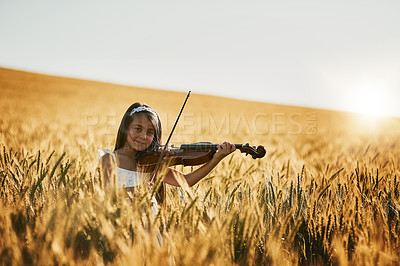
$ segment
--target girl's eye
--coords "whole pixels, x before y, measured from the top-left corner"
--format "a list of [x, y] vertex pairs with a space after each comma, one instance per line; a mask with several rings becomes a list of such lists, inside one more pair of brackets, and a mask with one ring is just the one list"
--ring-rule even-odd
[[154, 132], [152, 131], [148, 131], [147, 134], [149, 136], [153, 136], [154, 134]]
[[141, 131], [141, 128], [135, 128], [136, 131], [139, 132]]

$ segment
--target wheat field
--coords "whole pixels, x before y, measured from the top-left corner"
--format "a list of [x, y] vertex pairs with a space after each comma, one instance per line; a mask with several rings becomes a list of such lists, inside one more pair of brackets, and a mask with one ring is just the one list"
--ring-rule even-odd
[[[167, 187], [166, 203], [156, 215], [149, 210], [152, 191], [140, 187], [132, 202], [127, 201], [123, 192], [116, 190], [105, 193], [98, 179], [98, 148], [112, 149], [120, 120], [127, 107], [136, 101], [145, 102], [157, 110], [162, 120], [164, 142], [168, 135], [185, 97], [184, 93], [49, 76], [0, 68], [0, 196], [0, 265], [101, 265], [105, 264], [126, 265], [336, 265], [399, 265], [400, 257], [400, 118], [367, 119], [350, 113], [237, 100], [192, 93], [171, 142], [176, 145], [204, 141], [216, 143], [229, 142], [265, 146], [267, 152], [264, 158], [255, 160], [237, 152], [224, 159], [209, 175], [192, 188]], [[191, 171], [193, 167], [175, 166], [183, 172]]]

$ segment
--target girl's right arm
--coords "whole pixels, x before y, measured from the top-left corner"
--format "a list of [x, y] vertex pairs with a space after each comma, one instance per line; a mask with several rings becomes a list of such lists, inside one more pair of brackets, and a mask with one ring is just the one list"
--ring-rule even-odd
[[113, 159], [111, 154], [107, 153], [100, 158], [100, 172], [102, 176], [103, 180], [104, 188], [106, 188], [110, 185], [111, 177], [113, 166]]

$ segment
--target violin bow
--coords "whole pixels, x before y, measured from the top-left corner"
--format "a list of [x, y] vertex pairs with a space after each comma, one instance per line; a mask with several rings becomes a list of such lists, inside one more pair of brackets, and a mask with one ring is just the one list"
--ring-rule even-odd
[[166, 147], [168, 147], [169, 142], [171, 138], [179, 120], [187, 101], [190, 95], [191, 91], [189, 91], [183, 104], [176, 120], [172, 129], [166, 142], [164, 146], [164, 149], [162, 150], [157, 162], [155, 168], [153, 172], [153, 175], [150, 181], [149, 182], [150, 185], [152, 185], [155, 177], [159, 169], [161, 162], [167, 151]]

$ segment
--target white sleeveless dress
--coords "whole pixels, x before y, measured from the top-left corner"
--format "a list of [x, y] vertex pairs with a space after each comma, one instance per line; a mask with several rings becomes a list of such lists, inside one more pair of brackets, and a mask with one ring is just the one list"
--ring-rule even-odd
[[[117, 166], [116, 168], [117, 172], [117, 178], [116, 182], [118, 188], [127, 188], [139, 186], [141, 184], [146, 182], [149, 178], [149, 174], [133, 171], [121, 168]], [[159, 209], [159, 207], [156, 199], [154, 195], [151, 200], [152, 204], [151, 209], [152, 218], [155, 219]], [[116, 165], [117, 165], [115, 154], [110, 150], [105, 150], [99, 149], [98, 151], [99, 159], [106, 154], [111, 154]], [[158, 228], [157, 230], [157, 238], [158, 242], [162, 247], [163, 243], [163, 238]]]
[[[129, 188], [138, 186], [141, 184], [145, 183], [148, 178], [149, 178], [149, 174], [129, 170], [121, 168], [117, 166], [116, 168], [117, 172], [117, 178], [116, 182], [117, 188]], [[106, 150], [99, 149], [98, 151], [99, 159], [106, 154], [111, 154], [116, 165], [117, 165], [116, 157], [114, 153], [110, 150], [104, 149]], [[158, 210], [158, 204], [155, 197], [153, 196], [151, 200], [152, 202], [152, 211], [153, 215], [157, 214]]]

